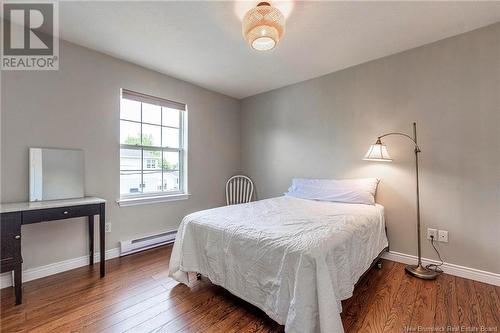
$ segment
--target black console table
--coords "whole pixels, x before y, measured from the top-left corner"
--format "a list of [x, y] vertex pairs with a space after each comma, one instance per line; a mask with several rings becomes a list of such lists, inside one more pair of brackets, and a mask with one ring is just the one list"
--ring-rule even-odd
[[88, 217], [89, 237], [89, 265], [94, 265], [94, 216], [99, 214], [100, 258], [100, 276], [105, 277], [105, 200], [93, 197], [85, 197], [85, 198], [61, 200], [30, 202], [0, 204], [1, 220], [0, 226], [1, 244], [1, 250], [0, 273], [14, 271], [14, 283], [16, 300], [16, 304], [22, 304], [22, 269], [21, 242], [21, 225], [57, 220], [81, 217]]

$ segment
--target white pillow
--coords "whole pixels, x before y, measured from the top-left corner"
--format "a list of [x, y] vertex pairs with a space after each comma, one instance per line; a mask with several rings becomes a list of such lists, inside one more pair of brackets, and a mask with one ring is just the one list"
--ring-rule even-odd
[[349, 179], [342, 180], [326, 179], [314, 179], [294, 178], [290, 187], [285, 195], [300, 198], [313, 200], [339, 202], [348, 203], [375, 204], [375, 195], [379, 179], [375, 178]]

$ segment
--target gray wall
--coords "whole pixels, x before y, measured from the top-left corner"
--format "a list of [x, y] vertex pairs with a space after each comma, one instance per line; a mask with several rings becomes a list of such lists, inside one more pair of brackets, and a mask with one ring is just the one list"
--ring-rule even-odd
[[[241, 102], [241, 120], [239, 101], [69, 43], [62, 42], [60, 71], [53, 72], [1, 72], [1, 202], [28, 200], [28, 146], [85, 149], [86, 194], [108, 199], [107, 218], [112, 224], [112, 232], [108, 236], [107, 249], [118, 246], [118, 241], [176, 228], [185, 213], [224, 204], [223, 182], [243, 166], [245, 172], [255, 179], [259, 199], [282, 194], [293, 176], [342, 178], [376, 176], [382, 179], [376, 200], [385, 205], [391, 250], [412, 254], [416, 253], [413, 157], [410, 144], [401, 138], [393, 137], [386, 140], [395, 162], [388, 164], [364, 162], [361, 158], [377, 135], [389, 131], [411, 131], [411, 121], [418, 121], [421, 152], [422, 215], [424, 225], [449, 230], [450, 243], [438, 245], [446, 261], [493, 272], [500, 273], [500, 207], [499, 203], [500, 185], [500, 24], [489, 27], [308, 81], [246, 99]], [[189, 110], [189, 182], [192, 198], [184, 201], [121, 208], [114, 202], [119, 196], [119, 91], [122, 87], [187, 103]], [[78, 219], [71, 223], [59, 221], [23, 227], [23, 253], [26, 269], [84, 255], [87, 250], [86, 224]], [[430, 246], [425, 240], [423, 256], [435, 258]], [[241, 156], [240, 151], [240, 121], [241, 125]]]
[[[421, 199], [424, 236], [427, 226], [449, 230], [449, 244], [438, 243], [445, 261], [500, 274], [500, 84], [500, 23], [485, 28], [304, 82], [242, 100], [242, 164], [244, 172], [254, 179], [259, 199], [280, 195], [286, 190], [292, 177], [309, 177], [342, 178], [376, 176], [382, 179], [376, 200], [385, 206], [391, 250], [416, 255], [414, 162], [411, 143], [403, 138], [390, 137], [385, 141], [395, 162], [387, 164], [362, 161], [362, 157], [378, 135], [392, 131], [412, 132], [411, 123], [417, 121], [421, 148]], [[429, 243], [426, 239], [423, 243], [423, 257], [436, 258]]]
[[[85, 152], [85, 180], [86, 194], [107, 199], [107, 218], [112, 224], [112, 232], [107, 234], [107, 249], [116, 248], [119, 241], [177, 228], [183, 216], [191, 212], [224, 204], [224, 187], [226, 179], [237, 172], [240, 166], [240, 102], [236, 100], [108, 56], [65, 42], [60, 43], [60, 71], [2, 72], [1, 131], [1, 202], [28, 201], [28, 147], [82, 148]], [[189, 110], [189, 190], [192, 195], [189, 200], [121, 208], [115, 202], [119, 197], [119, 93], [121, 87], [185, 103]], [[60, 221], [24, 226], [22, 244], [25, 269], [86, 255], [87, 247], [86, 225], [82, 219], [68, 221]]]

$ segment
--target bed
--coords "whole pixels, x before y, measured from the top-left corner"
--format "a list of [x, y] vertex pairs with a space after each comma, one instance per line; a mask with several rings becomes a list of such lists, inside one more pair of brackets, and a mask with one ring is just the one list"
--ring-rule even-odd
[[295, 333], [317, 332], [328, 333], [343, 332], [340, 314], [342, 310], [341, 301], [352, 296], [354, 286], [388, 244], [385, 231], [384, 208], [378, 204], [373, 205], [315, 201], [287, 196], [283, 196], [244, 204], [217, 208], [196, 212], [185, 217], [180, 225], [170, 260], [169, 275], [181, 283], [189, 284], [188, 272], [198, 272], [209, 278], [212, 283], [222, 286], [233, 294], [263, 310], [267, 315], [280, 324], [285, 325], [285, 331]]

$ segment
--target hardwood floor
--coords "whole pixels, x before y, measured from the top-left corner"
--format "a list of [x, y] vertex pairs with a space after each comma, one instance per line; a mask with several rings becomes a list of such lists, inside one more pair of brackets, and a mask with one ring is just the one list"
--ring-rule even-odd
[[[14, 307], [14, 295], [12, 287], [1, 290], [1, 332], [8, 332], [248, 332], [283, 332], [283, 328], [267, 317], [264, 313], [221, 288], [213, 285], [205, 278], [194, 283], [191, 289], [167, 277], [168, 261], [172, 247], [167, 246], [141, 253], [108, 261], [106, 278], [99, 279], [98, 264], [92, 268], [84, 267], [33, 281], [24, 284], [24, 304]], [[412, 278], [405, 274], [402, 264], [384, 261], [383, 269], [379, 270], [373, 269], [358, 286], [353, 297], [343, 302], [342, 319], [346, 332], [406, 332], [405, 328], [432, 327], [457, 327], [460, 333], [460, 327], [493, 327], [500, 332], [500, 288], [486, 284], [442, 274], [436, 281], [425, 281]]]

